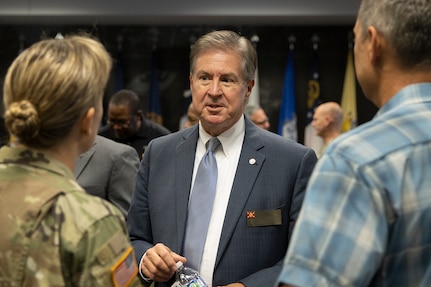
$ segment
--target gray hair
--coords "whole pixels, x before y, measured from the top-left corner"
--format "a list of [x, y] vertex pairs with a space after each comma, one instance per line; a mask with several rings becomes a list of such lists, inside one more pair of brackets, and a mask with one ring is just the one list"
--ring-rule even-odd
[[383, 35], [390, 46], [394, 51], [403, 67], [411, 69], [428, 70], [431, 68], [431, 0], [362, 0], [358, 15], [358, 22], [362, 27], [363, 33], [359, 39], [364, 40], [368, 26], [373, 26]]
[[190, 70], [193, 74], [197, 57], [204, 52], [213, 50], [232, 51], [236, 51], [241, 59], [242, 71], [243, 75], [242, 76], [245, 81], [254, 80], [257, 63], [257, 54], [255, 49], [251, 42], [246, 38], [232, 31], [224, 30], [219, 30], [208, 33], [202, 36], [192, 45], [190, 55]]

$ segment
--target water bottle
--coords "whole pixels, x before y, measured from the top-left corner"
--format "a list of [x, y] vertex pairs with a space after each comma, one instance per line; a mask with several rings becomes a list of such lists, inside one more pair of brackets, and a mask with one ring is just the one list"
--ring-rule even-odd
[[180, 261], [176, 263], [177, 267], [176, 276], [176, 280], [171, 287], [208, 287], [197, 271], [191, 268], [184, 266], [182, 262]]

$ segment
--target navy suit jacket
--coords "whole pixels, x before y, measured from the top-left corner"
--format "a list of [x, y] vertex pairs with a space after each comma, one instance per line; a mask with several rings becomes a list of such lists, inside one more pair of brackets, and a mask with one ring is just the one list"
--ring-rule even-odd
[[[273, 286], [281, 270], [283, 260], [302, 203], [307, 182], [317, 159], [313, 150], [258, 127], [245, 118], [245, 137], [225, 217], [217, 254], [213, 278], [213, 287], [242, 281], [247, 287]], [[177, 253], [182, 254], [183, 242], [185, 234], [186, 220], [196, 147], [199, 134], [197, 124], [195, 126], [154, 140], [149, 144], [139, 168], [136, 186], [128, 216], [128, 229], [138, 262], [147, 249], [159, 242], [163, 243]], [[155, 284], [157, 286], [170, 286], [171, 282]], [[271, 218], [264, 218], [266, 214], [276, 215]], [[255, 218], [250, 218], [250, 212], [255, 212]]]

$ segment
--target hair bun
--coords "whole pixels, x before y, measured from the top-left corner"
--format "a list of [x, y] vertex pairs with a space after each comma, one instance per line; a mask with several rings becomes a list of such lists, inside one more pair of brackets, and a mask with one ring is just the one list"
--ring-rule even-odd
[[35, 138], [39, 134], [40, 126], [40, 122], [39, 118], [38, 113], [34, 105], [30, 102], [26, 100], [23, 100], [19, 102], [14, 102], [10, 105], [5, 114], [5, 123], [11, 134], [18, 139], [21, 139], [25, 141]]

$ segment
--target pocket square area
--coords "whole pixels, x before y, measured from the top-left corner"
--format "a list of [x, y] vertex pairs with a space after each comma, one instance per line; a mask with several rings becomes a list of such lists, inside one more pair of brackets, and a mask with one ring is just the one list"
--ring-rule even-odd
[[282, 223], [281, 209], [276, 209], [274, 210], [264, 210], [248, 211], [246, 212], [247, 226], [250, 227], [257, 227], [266, 226], [281, 225]]

